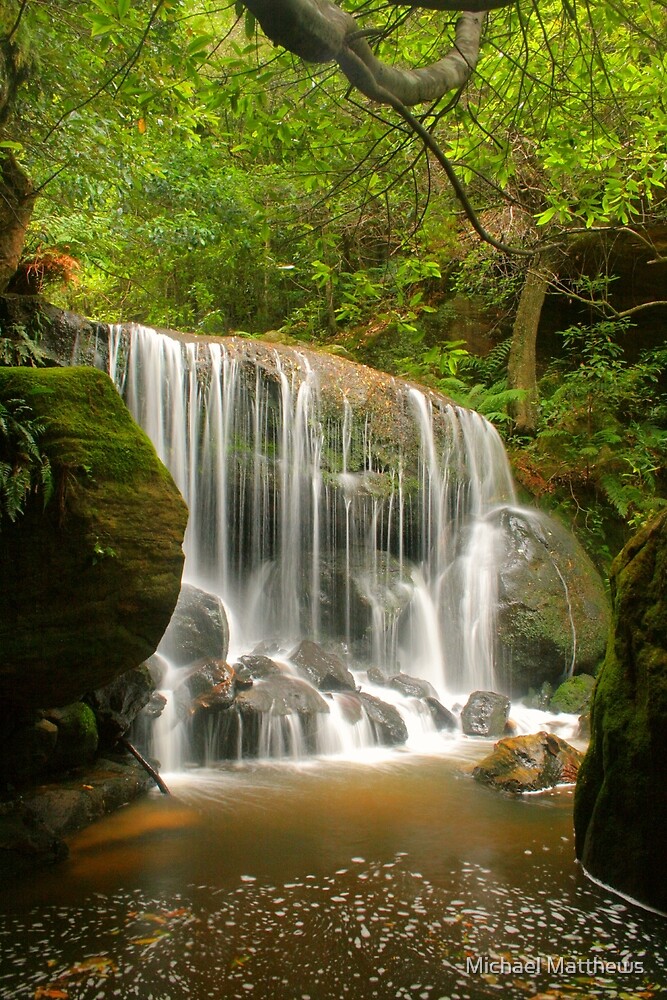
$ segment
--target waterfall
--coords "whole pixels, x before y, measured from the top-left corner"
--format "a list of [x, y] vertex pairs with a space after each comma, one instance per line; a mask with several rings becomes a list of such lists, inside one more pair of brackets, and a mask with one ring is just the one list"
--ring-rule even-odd
[[[145, 429], [188, 503], [190, 517], [185, 542], [185, 581], [221, 597], [233, 624], [232, 647], [247, 652], [264, 639], [285, 650], [304, 638], [340, 646], [355, 671], [373, 666], [426, 679], [440, 694], [494, 688], [494, 620], [501, 539], [487, 516], [500, 506], [517, 503], [508, 463], [499, 435], [483, 417], [402, 383], [391, 383], [391, 407], [400, 413], [407, 441], [388, 442], [386, 428], [355, 404], [354, 393], [343, 386], [334, 405], [331, 386], [304, 354], [239, 339], [188, 342], [138, 326], [112, 329], [108, 354], [110, 373], [138, 423]], [[266, 748], [287, 757], [300, 752], [299, 732], [276, 717], [261, 736]], [[324, 731], [341, 711], [333, 704]], [[354, 744], [356, 736], [345, 737], [343, 750]]]

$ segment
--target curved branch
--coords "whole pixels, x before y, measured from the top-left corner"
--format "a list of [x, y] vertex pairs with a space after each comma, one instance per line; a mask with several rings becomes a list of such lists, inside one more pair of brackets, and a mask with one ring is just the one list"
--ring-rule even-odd
[[517, 0], [385, 0], [392, 6], [406, 6], [415, 9], [422, 9], [446, 11], [453, 12], [460, 11], [465, 3], [466, 10], [479, 13], [513, 5]]
[[[450, 90], [457, 90], [465, 84], [476, 67], [485, 12], [464, 11], [457, 22], [454, 44], [444, 57], [429, 66], [413, 70], [390, 66], [377, 59], [353, 16], [345, 12], [331, 0], [245, 0], [246, 5], [258, 21], [266, 35], [275, 43], [309, 62], [336, 62], [353, 85], [372, 100], [387, 104], [386, 93], [405, 106], [437, 100]], [[367, 72], [358, 73], [358, 63], [362, 63]], [[463, 0], [467, 6], [472, 0]]]

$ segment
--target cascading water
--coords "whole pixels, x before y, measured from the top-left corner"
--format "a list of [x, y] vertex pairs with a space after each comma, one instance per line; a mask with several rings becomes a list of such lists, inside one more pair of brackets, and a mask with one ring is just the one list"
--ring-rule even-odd
[[[399, 410], [411, 446], [386, 440], [386, 431], [356, 406], [344, 386], [334, 406], [332, 392], [302, 354], [242, 341], [187, 343], [142, 327], [112, 329], [109, 352], [110, 372], [136, 420], [146, 430], [182, 492], [190, 511], [184, 580], [222, 598], [232, 625], [230, 660], [266, 641], [285, 652], [303, 639], [339, 645], [354, 670], [373, 666], [426, 679], [441, 696], [494, 688], [494, 630], [498, 565], [503, 543], [488, 514], [517, 502], [507, 459], [497, 432], [479, 415], [394, 382], [391, 406]], [[319, 720], [318, 751], [340, 751], [373, 737], [365, 705], [353, 735], [344, 732], [338, 694], [329, 694], [328, 718]], [[271, 712], [259, 745], [281, 757], [302, 752], [289, 714], [277, 719]], [[435, 729], [408, 698], [396, 702], [411, 735]]]

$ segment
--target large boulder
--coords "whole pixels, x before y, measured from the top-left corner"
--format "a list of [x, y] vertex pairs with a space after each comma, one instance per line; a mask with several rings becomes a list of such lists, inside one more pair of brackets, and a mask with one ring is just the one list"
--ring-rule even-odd
[[151, 656], [168, 623], [178, 596], [183, 562], [182, 542], [187, 516], [185, 504], [145, 434], [136, 426], [109, 378], [93, 368], [51, 369], [0, 369], [0, 398], [25, 398], [37, 417], [48, 424], [43, 444], [53, 470], [56, 492], [46, 507], [35, 497], [15, 523], [3, 524], [0, 565], [0, 703], [8, 713], [36, 706], [65, 706]]
[[502, 508], [493, 515], [505, 538], [505, 556], [499, 575], [497, 634], [499, 647], [495, 674], [497, 687], [512, 697], [524, 696], [531, 688], [538, 689], [546, 681], [556, 686], [568, 673], [594, 673], [604, 657], [610, 618], [609, 603], [601, 577], [587, 555], [572, 534], [556, 521], [540, 513], [514, 508]]
[[667, 912], [667, 880], [656, 875], [664, 869], [667, 816], [667, 788], [664, 765], [667, 760], [667, 512], [663, 513], [629, 542], [611, 566], [611, 589], [614, 608], [613, 627], [606, 658], [595, 687], [591, 712], [591, 739], [576, 788], [574, 811], [577, 856], [592, 876], [645, 903]]
[[226, 660], [229, 642], [229, 629], [225, 610], [221, 600], [218, 596], [187, 583], [182, 583], [177, 603], [166, 631], [160, 643], [158, 652], [176, 666], [186, 666], [203, 659]]
[[534, 734], [517, 736], [499, 740], [491, 753], [478, 764], [472, 772], [475, 779], [498, 790], [518, 794], [546, 789], [561, 784], [574, 783], [584, 754], [557, 736], [544, 732]]
[[492, 738], [503, 735], [509, 717], [510, 701], [506, 696], [491, 691], [476, 691], [471, 693], [468, 700], [461, 713], [461, 722], [463, 733], [469, 736]]

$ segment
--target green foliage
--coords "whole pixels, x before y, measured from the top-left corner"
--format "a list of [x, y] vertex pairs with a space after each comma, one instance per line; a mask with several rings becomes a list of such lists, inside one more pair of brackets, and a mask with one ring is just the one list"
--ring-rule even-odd
[[45, 423], [36, 418], [24, 399], [11, 397], [0, 400], [0, 526], [5, 517], [14, 522], [24, 511], [26, 502], [31, 494], [41, 493], [45, 506], [53, 492], [53, 478], [50, 462], [42, 447], [42, 440], [46, 427]]
[[3, 334], [0, 336], [0, 366], [17, 366], [42, 364], [45, 356], [34, 336], [29, 332], [23, 324], [15, 324]]
[[553, 364], [539, 384], [543, 402], [538, 436], [524, 450], [558, 505], [593, 538], [598, 557], [608, 560], [611, 554], [608, 547], [616, 524], [635, 531], [667, 504], [664, 469], [667, 465], [667, 399], [661, 390], [667, 365], [667, 352], [664, 348], [643, 352], [637, 360], [630, 360], [622, 345], [630, 324], [626, 321], [603, 321], [587, 326], [573, 326], [562, 332], [565, 351], [563, 358]]

